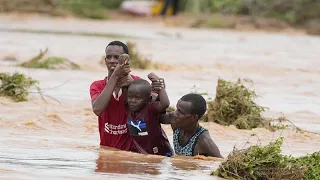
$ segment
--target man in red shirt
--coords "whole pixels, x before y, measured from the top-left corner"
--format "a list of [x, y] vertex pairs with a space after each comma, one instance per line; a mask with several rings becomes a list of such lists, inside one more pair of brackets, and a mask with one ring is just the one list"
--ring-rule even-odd
[[[125, 98], [122, 94], [122, 87], [126, 85], [135, 79], [139, 79], [139, 77], [130, 74], [130, 67], [129, 63], [127, 64], [120, 65], [118, 61], [122, 58], [121, 54], [129, 54], [128, 47], [123, 43], [119, 41], [114, 41], [109, 43], [105, 50], [106, 54], [105, 62], [107, 66], [108, 72], [108, 76], [102, 80], [95, 81], [91, 84], [90, 88], [90, 92], [93, 111], [98, 117], [98, 121], [100, 137], [100, 145], [116, 148], [121, 150], [132, 151], [137, 152], [136, 148], [132, 138], [130, 135], [126, 126], [127, 115], [125, 103]], [[128, 56], [125, 57], [129, 60]]]

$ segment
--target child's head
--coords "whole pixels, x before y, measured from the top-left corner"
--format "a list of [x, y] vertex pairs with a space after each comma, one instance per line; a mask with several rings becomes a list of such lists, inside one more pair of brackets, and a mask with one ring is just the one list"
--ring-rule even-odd
[[140, 111], [146, 104], [150, 102], [151, 98], [151, 94], [152, 88], [149, 82], [145, 80], [141, 79], [138, 79], [131, 82], [128, 88], [127, 100], [128, 104], [130, 110], [134, 112]]

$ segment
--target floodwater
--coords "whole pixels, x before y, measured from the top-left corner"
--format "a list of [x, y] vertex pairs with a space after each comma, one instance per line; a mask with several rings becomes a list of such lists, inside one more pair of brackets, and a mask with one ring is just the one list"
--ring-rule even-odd
[[[5, 98], [0, 98], [0, 179], [96, 179], [107, 178], [130, 179], [214, 179], [209, 173], [218, 167], [220, 161], [212, 159], [203, 160], [183, 157], [167, 158], [149, 155], [149, 156], [117, 151], [100, 147], [96, 116], [92, 113], [90, 104], [89, 87], [94, 80], [103, 79], [107, 70], [99, 64], [106, 44], [115, 39], [135, 42], [139, 51], [146, 57], [160, 63], [174, 65], [173, 69], [166, 71], [154, 70], [156, 74], [165, 78], [167, 83], [167, 90], [170, 97], [171, 106], [175, 106], [179, 97], [191, 91], [204, 92], [208, 93], [208, 97], [214, 97], [218, 77], [234, 81], [238, 78], [248, 78], [254, 81], [253, 89], [261, 96], [256, 102], [270, 108], [264, 115], [274, 117], [283, 114], [297, 126], [313, 133], [298, 133], [290, 130], [271, 132], [264, 129], [240, 130], [233, 127], [225, 127], [212, 123], [201, 123], [207, 128], [225, 158], [234, 146], [241, 148], [247, 143], [252, 144], [260, 143], [265, 144], [278, 137], [284, 136], [283, 153], [298, 156], [320, 150], [320, 136], [315, 133], [320, 133], [320, 37], [293, 34], [287, 35], [256, 32], [240, 32], [213, 30], [202, 30], [175, 28], [169, 28], [159, 23], [107, 21], [90, 21], [70, 19], [53, 19], [37, 16], [23, 17], [0, 15], [0, 72], [22, 72], [40, 81], [40, 85], [44, 92], [46, 102], [36, 93], [32, 93], [29, 101], [17, 103]], [[49, 47], [49, 55], [66, 57], [81, 66], [82, 70], [43, 70], [21, 68], [14, 65], [30, 58], [46, 47]], [[104, 33], [129, 36], [124, 38], [99, 37], [61, 34], [54, 34], [53, 31], [88, 33]], [[151, 70], [133, 70], [133, 73], [145, 78]], [[172, 143], [172, 133], [169, 126], [163, 127]], [[15, 56], [16, 61], [4, 60]], [[258, 135], [250, 138], [252, 134]]]

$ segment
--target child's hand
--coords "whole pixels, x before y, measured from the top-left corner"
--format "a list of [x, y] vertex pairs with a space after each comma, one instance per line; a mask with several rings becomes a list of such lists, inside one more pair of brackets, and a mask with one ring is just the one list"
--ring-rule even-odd
[[165, 83], [163, 78], [160, 78], [156, 75], [154, 73], [150, 73], [148, 76], [148, 78], [152, 81], [151, 86], [152, 84], [152, 89], [156, 91], [160, 91], [161, 89], [165, 88]]

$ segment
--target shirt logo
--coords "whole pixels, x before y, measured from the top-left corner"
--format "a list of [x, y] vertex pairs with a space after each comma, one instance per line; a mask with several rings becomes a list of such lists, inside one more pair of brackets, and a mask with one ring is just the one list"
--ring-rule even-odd
[[128, 120], [127, 123], [129, 131], [132, 136], [144, 136], [148, 135], [146, 123], [144, 120]]
[[119, 135], [127, 133], [127, 129], [126, 124], [112, 125], [114, 124], [105, 123], [104, 130], [106, 133], [114, 135]]

